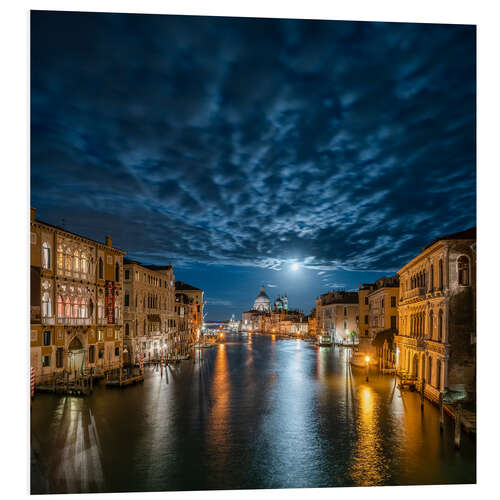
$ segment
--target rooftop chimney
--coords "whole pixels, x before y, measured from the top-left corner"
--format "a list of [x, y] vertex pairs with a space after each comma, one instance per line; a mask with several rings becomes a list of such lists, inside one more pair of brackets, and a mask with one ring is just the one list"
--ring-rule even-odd
[[111, 236], [106, 236], [105, 238], [105, 242], [106, 246], [112, 247], [112, 240]]
[[34, 207], [30, 207], [30, 220], [32, 221], [36, 220], [35, 219], [36, 208]]

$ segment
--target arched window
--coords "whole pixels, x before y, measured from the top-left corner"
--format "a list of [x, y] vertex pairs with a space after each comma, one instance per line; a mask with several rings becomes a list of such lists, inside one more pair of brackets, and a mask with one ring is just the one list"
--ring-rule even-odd
[[442, 361], [438, 359], [437, 366], [436, 383], [435, 387], [439, 390], [441, 390], [441, 377], [442, 365]]
[[51, 250], [49, 244], [45, 241], [42, 246], [42, 264], [43, 268], [48, 269], [52, 268], [51, 267]]
[[460, 256], [457, 261], [458, 267], [458, 285], [469, 286], [470, 282], [469, 275], [469, 259], [465, 256]]
[[52, 315], [52, 300], [50, 294], [47, 292], [45, 292], [42, 297], [42, 316], [45, 317], [51, 317]]
[[439, 311], [438, 320], [438, 341], [442, 341], [443, 339], [443, 311], [441, 310]]
[[124, 306], [127, 307], [129, 306], [130, 298], [129, 293], [130, 292], [126, 291], [124, 297]]
[[115, 268], [115, 281], [118, 282], [120, 281], [120, 267], [118, 263], [116, 263]]
[[80, 263], [79, 254], [78, 250], [75, 250], [73, 254], [73, 269], [75, 272], [79, 272], [80, 268]]
[[57, 300], [57, 316], [60, 318], [64, 317], [64, 303], [62, 297], [63, 296], [58, 295]]
[[128, 337], [129, 337], [130, 329], [129, 325], [127, 322], [125, 325], [125, 336]]
[[99, 279], [104, 279], [103, 261], [101, 257], [99, 257], [98, 270], [99, 275]]
[[430, 291], [433, 291], [434, 289], [434, 266], [435, 265], [431, 264], [430, 269]]
[[74, 296], [72, 303], [72, 317], [74, 318], [78, 318], [79, 316], [79, 303], [77, 298], [75, 297]]
[[432, 339], [433, 337], [433, 333], [434, 321], [433, 316], [433, 312], [432, 309], [429, 313], [429, 338]]
[[99, 297], [98, 300], [98, 318], [102, 319], [104, 316], [104, 302], [102, 297]]
[[427, 380], [426, 382], [431, 385], [432, 385], [432, 357], [430, 356], [428, 356], [428, 362], [427, 360], [428, 365], [427, 376]]
[[83, 273], [87, 273], [88, 271], [88, 263], [86, 254], [82, 252], [81, 257], [81, 272]]
[[72, 268], [72, 261], [71, 250], [68, 248], [66, 248], [65, 259], [65, 266], [66, 270], [70, 271]]
[[71, 311], [71, 301], [69, 297], [66, 297], [65, 302], [65, 317], [69, 318], [72, 316]]
[[63, 248], [60, 246], [58, 246], [57, 253], [57, 267], [62, 270], [64, 266], [64, 255]]
[[80, 302], [80, 317], [83, 318], [87, 318], [87, 302], [85, 298], [82, 298]]
[[88, 272], [89, 274], [93, 274], [94, 272], [94, 261], [93, 257], [90, 257], [88, 261]]
[[443, 288], [443, 262], [440, 258], [439, 262], [438, 275], [438, 285], [440, 290], [444, 289]]
[[93, 310], [94, 306], [93, 301], [91, 298], [89, 301], [89, 307], [88, 316], [91, 318], [93, 315]]

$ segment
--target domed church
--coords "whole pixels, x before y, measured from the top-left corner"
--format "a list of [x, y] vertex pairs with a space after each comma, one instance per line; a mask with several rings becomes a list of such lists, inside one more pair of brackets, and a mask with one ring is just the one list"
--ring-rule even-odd
[[257, 311], [261, 311], [267, 313], [271, 312], [271, 303], [269, 298], [266, 293], [264, 285], [262, 285], [259, 294], [254, 301], [253, 310]]

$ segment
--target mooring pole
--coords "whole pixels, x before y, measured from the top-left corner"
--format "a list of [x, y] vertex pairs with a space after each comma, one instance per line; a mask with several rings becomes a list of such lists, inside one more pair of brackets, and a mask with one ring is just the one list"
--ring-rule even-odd
[[456, 448], [460, 448], [461, 434], [461, 424], [462, 408], [462, 404], [459, 402], [457, 405], [455, 413], [455, 426], [454, 443]]
[[443, 432], [444, 426], [444, 421], [443, 394], [444, 393], [440, 392], [439, 396], [439, 400], [440, 420], [440, 432]]
[[424, 408], [425, 390], [425, 379], [422, 379], [421, 390], [421, 409], [423, 412]]

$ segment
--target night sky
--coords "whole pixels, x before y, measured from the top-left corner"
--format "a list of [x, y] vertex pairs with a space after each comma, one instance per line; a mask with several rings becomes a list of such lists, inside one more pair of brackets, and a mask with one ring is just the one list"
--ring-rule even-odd
[[114, 244], [142, 263], [173, 264], [176, 278], [206, 290], [208, 319], [225, 319], [250, 308], [263, 283], [272, 299], [279, 293], [288, 293], [290, 307], [310, 312], [316, 296], [331, 289], [357, 289], [358, 284], [394, 273], [435, 237], [476, 225], [475, 30], [473, 26], [107, 14], [31, 12], [31, 204], [37, 208], [37, 218], [100, 241], [110, 233]]

